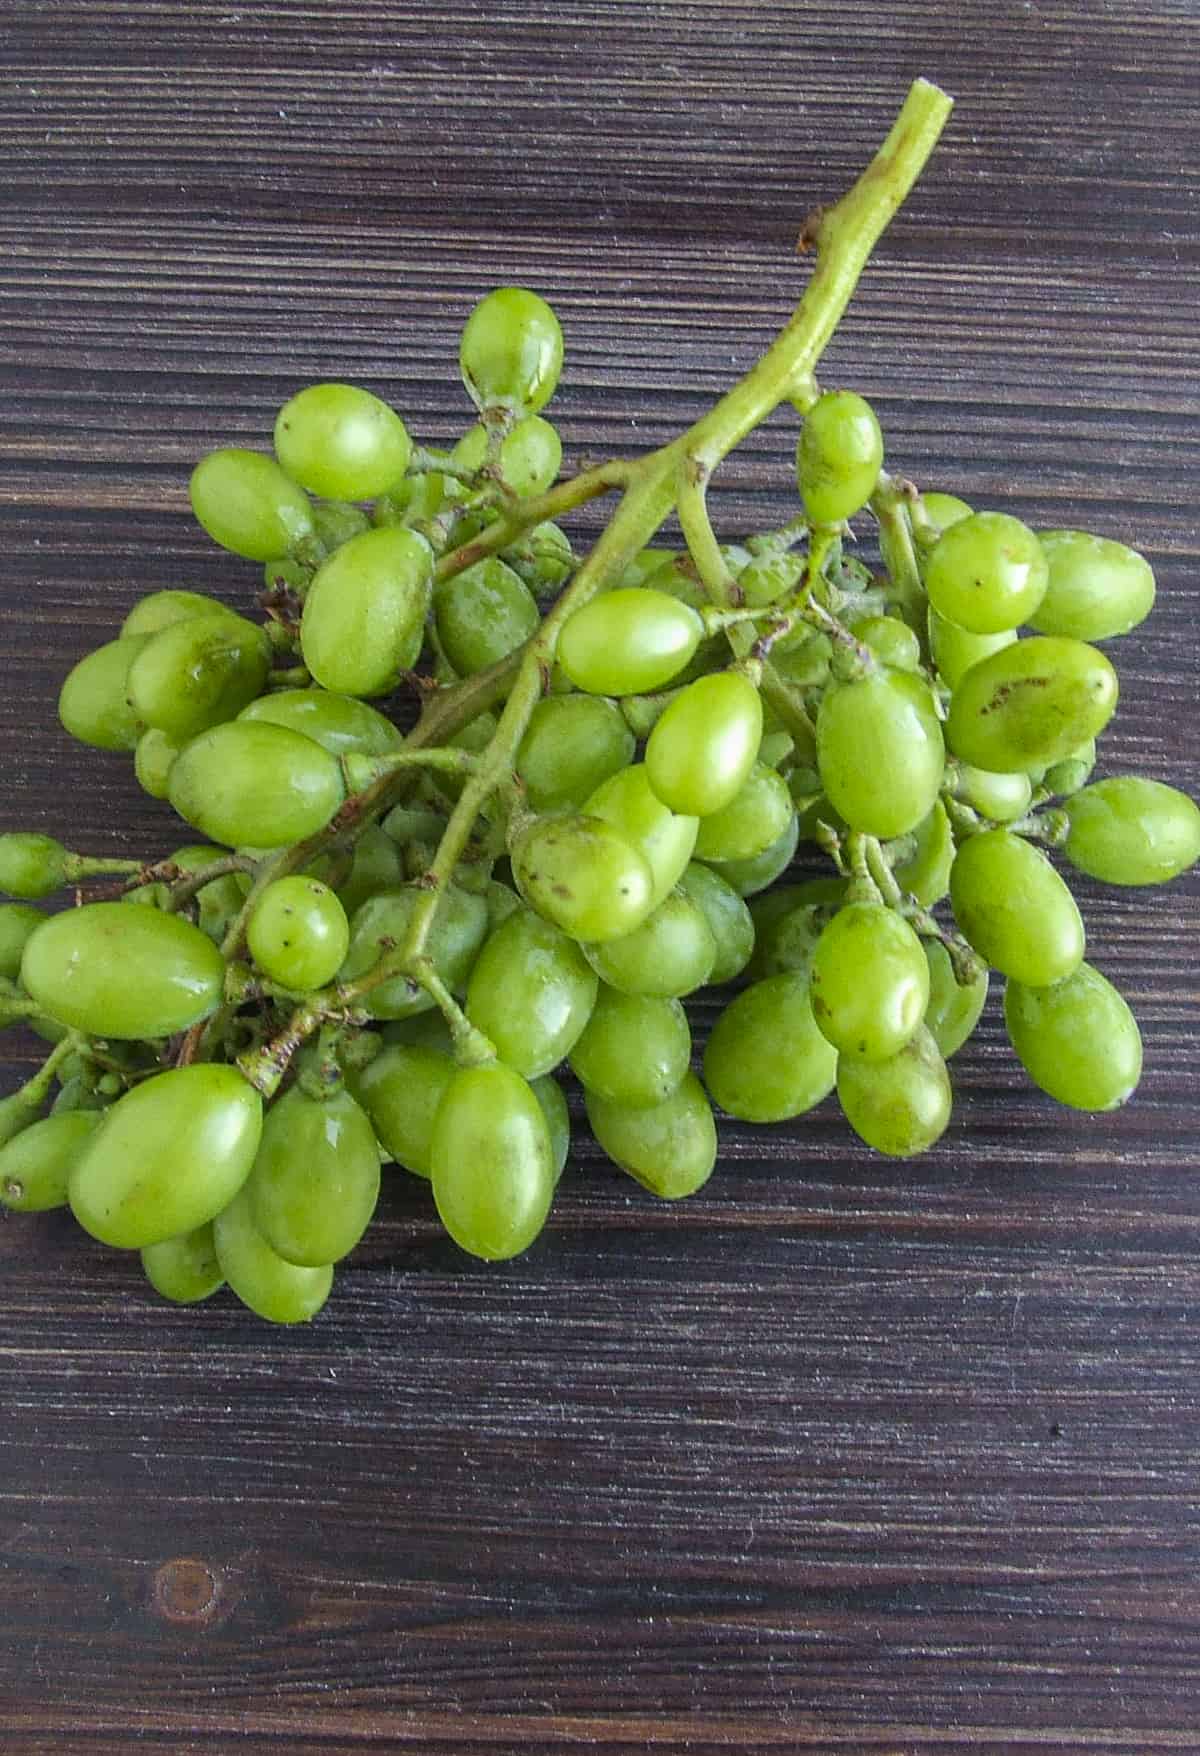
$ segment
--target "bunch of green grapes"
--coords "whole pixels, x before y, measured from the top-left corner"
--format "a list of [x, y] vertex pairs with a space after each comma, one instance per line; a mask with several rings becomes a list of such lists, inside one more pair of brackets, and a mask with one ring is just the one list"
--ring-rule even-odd
[[[560, 480], [561, 442], [544, 409], [563, 363], [559, 320], [537, 294], [510, 286], [485, 297], [462, 333], [460, 368], [478, 418], [450, 452], [415, 446], [396, 411], [363, 388], [328, 382], [304, 388], [278, 412], [272, 454], [225, 448], [203, 458], [190, 480], [195, 517], [225, 550], [265, 567], [258, 619], [191, 591], [162, 590], [135, 603], [116, 638], [81, 660], [62, 685], [61, 721], [84, 744], [131, 754], [139, 783], [183, 819], [189, 839], [161, 861], [97, 861], [30, 832], [0, 836], [0, 1008], [53, 1045], [41, 1071], [0, 1105], [0, 1201], [21, 1212], [68, 1206], [91, 1236], [140, 1256], [150, 1282], [170, 1300], [200, 1301], [225, 1284], [253, 1311], [282, 1324], [311, 1318], [372, 1217], [385, 1162], [426, 1180], [446, 1232], [476, 1257], [512, 1258], [544, 1227], [570, 1145], [560, 1071], [579, 1080], [594, 1137], [616, 1165], [657, 1196], [676, 1200], [703, 1186], [719, 1152], [713, 1108], [756, 1123], [795, 1119], [835, 1091], [848, 1124], [870, 1149], [903, 1157], [932, 1147], [952, 1112], [947, 1062], [972, 1033], [997, 971], [1010, 1043], [1035, 1084], [1065, 1105], [1102, 1112], [1126, 1101], [1139, 1079], [1142, 1045], [1130, 1008], [1086, 955], [1084, 923], [1053, 860], [1115, 885], [1164, 883], [1200, 855], [1200, 813], [1188, 797], [1149, 778], [1090, 776], [1118, 691], [1105, 644], [1141, 622], [1155, 597], [1151, 567], [1132, 549], [1072, 530], [1036, 533], [1015, 519], [888, 476], [875, 412], [853, 391], [806, 392], [796, 453], [797, 511], [784, 526], [723, 547], [690, 503], [687, 548], [648, 547], [635, 466]], [[599, 546], [580, 560], [554, 517], [615, 482], [627, 495]], [[683, 1001], [708, 985], [729, 991], [699, 1065]], [[867, 508], [878, 521], [882, 565], [871, 571], [846, 548], [847, 523]], [[802, 841], [829, 857], [828, 875], [780, 885]], [[423, 704], [415, 728], [401, 731], [386, 700], [404, 684]], [[31, 904], [71, 884], [76, 905], [48, 915]]]

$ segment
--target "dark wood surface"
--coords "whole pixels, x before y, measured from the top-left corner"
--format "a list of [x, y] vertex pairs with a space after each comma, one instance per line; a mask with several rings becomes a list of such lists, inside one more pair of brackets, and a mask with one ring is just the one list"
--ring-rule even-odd
[[[758, 1131], [723, 1125], [719, 1174], [686, 1206], [660, 1207], [603, 1163], [583, 1128], [550, 1228], [526, 1259], [484, 1270], [437, 1237], [426, 1192], [397, 1174], [326, 1312], [307, 1331], [268, 1330], [223, 1298], [193, 1313], [151, 1302], [131, 1262], [93, 1246], [57, 1216], [0, 1223], [0, 1744], [6, 1750], [486, 1751], [1176, 1751], [1200, 1749], [1200, 1236], [1196, 877], [1144, 895], [1082, 887], [1094, 959], [1123, 985], [1145, 1029], [1146, 1079], [1132, 1106], [1100, 1120], [1063, 1113], [1031, 1091], [1004, 1047], [996, 1007], [956, 1065], [957, 1119], [934, 1153], [897, 1165], [858, 1151], [828, 1104], [801, 1124]], [[1200, 789], [1197, 671], [1199, 39], [1193, 3], [612, 3], [182, 5], [171, 0], [33, 0], [2, 8], [0, 243], [0, 805], [4, 827], [42, 826], [91, 851], [168, 850], [179, 837], [120, 761], [71, 748], [53, 718], [60, 677], [150, 587], [189, 584], [244, 601], [251, 575], [210, 548], [186, 517], [186, 472], [207, 445], [264, 441], [275, 406], [307, 378], [348, 377], [389, 394], [424, 439], [445, 441], [467, 420], [454, 369], [456, 331], [475, 297], [502, 279], [533, 282], [560, 308], [570, 354], [557, 414], [572, 462], [651, 445], [694, 416], [766, 343], [804, 284], [792, 243], [808, 207], [848, 184], [919, 71], [959, 97], [939, 154], [869, 270], [824, 374], [873, 396], [904, 472], [1043, 524], [1079, 523], [1143, 546], [1161, 580], [1154, 619], [1116, 649], [1124, 696], [1103, 759]], [[729, 536], [788, 511], [789, 427], [780, 419], [752, 437], [724, 472], [718, 516]], [[11, 1081], [36, 1055], [14, 1032], [4, 1040]]]

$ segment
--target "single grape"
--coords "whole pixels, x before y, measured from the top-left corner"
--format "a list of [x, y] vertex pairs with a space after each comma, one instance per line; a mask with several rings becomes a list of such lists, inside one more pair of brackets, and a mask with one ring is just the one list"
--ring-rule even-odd
[[163, 732], [177, 746], [206, 730], [233, 718], [266, 687], [271, 661], [270, 643], [264, 629], [224, 610], [170, 624], [148, 639], [130, 661], [127, 680], [129, 704], [138, 721]]
[[436, 1113], [431, 1142], [432, 1189], [438, 1213], [448, 1233], [465, 1251], [488, 1260], [510, 1259], [530, 1246], [545, 1225], [557, 1180], [549, 1129], [541, 1106], [526, 1080], [500, 1061], [457, 1070]]
[[586, 1087], [584, 1093], [588, 1119], [598, 1144], [613, 1162], [653, 1194], [672, 1201], [693, 1194], [708, 1180], [716, 1163], [717, 1137], [711, 1107], [700, 1081], [689, 1071], [669, 1097], [649, 1107], [632, 1108], [623, 1102], [612, 1102]]
[[598, 990], [598, 977], [577, 944], [565, 932], [530, 909], [520, 908], [491, 933], [477, 958], [467, 987], [466, 1010], [469, 1020], [492, 1041], [501, 1060], [530, 1080], [549, 1072], [565, 1058], [588, 1021]]
[[1068, 977], [1050, 986], [1029, 987], [1011, 979], [1005, 988], [1004, 1011], [1009, 1038], [1027, 1073], [1036, 1085], [1060, 1103], [1083, 1110], [1106, 1111], [1122, 1105], [1134, 1091], [1141, 1074], [1142, 1046], [1137, 1023], [1119, 991], [1094, 967], [1083, 961]]
[[108, 751], [134, 750], [143, 728], [127, 697], [130, 666], [147, 643], [147, 636], [133, 636], [111, 641], [85, 655], [70, 671], [61, 688], [58, 703], [59, 718], [66, 731], [79, 742]]
[[370, 825], [356, 838], [350, 874], [337, 887], [336, 896], [347, 918], [351, 918], [362, 904], [382, 891], [402, 887], [407, 877], [399, 848], [379, 825]]
[[403, 478], [411, 455], [411, 441], [402, 420], [388, 404], [363, 388], [341, 383], [327, 382], [307, 386], [283, 404], [274, 425], [274, 445], [279, 462], [290, 477], [312, 493], [337, 500], [354, 501], [370, 499], [393, 488]]
[[596, 816], [581, 813], [538, 819], [518, 836], [510, 854], [516, 885], [530, 906], [578, 941], [600, 941], [617, 938], [636, 927], [654, 907], [653, 876], [645, 856], [615, 826]]
[[307, 687], [273, 691], [251, 702], [238, 716], [242, 720], [264, 721], [287, 727], [308, 737], [335, 756], [353, 752], [369, 755], [386, 755], [402, 747], [403, 735], [387, 717], [362, 700], [320, 688]]
[[957, 496], [938, 491], [928, 491], [919, 496], [928, 520], [941, 531], [973, 514], [974, 508]]
[[1027, 841], [1005, 829], [995, 829], [968, 837], [959, 847], [951, 874], [950, 896], [955, 918], [964, 936], [978, 953], [1004, 974], [1030, 986], [1044, 986], [1062, 980], [1077, 968], [1084, 955], [1084, 926], [1071, 892], [1045, 855]]
[[102, 1120], [97, 1110], [79, 1108], [53, 1114], [24, 1129], [0, 1148], [0, 1205], [19, 1212], [49, 1211], [67, 1205], [70, 1172], [84, 1146]]
[[967, 671], [981, 660], [1017, 641], [1016, 628], [993, 634], [977, 634], [958, 627], [941, 616], [930, 606], [928, 612], [929, 645], [934, 665], [943, 682], [951, 689], [956, 689]]
[[624, 993], [676, 997], [691, 993], [709, 980], [716, 955], [715, 941], [703, 909], [679, 889], [667, 897], [629, 934], [584, 948], [589, 963], [606, 984]]
[[921, 1023], [929, 994], [928, 967], [918, 938], [906, 921], [893, 910], [872, 902], [852, 902], [842, 907], [824, 929], [813, 953], [810, 978], [813, 1015], [822, 1034], [843, 1054], [879, 1062], [896, 1054]]
[[948, 893], [950, 874], [956, 849], [952, 828], [945, 808], [939, 798], [929, 814], [912, 832], [915, 844], [912, 854], [894, 864], [893, 873], [902, 891], [927, 908], [931, 908]]
[[148, 1281], [161, 1296], [175, 1303], [190, 1304], [208, 1299], [224, 1285], [224, 1276], [217, 1259], [212, 1221], [191, 1231], [143, 1248], [141, 1252], [142, 1267]]
[[958, 983], [949, 953], [939, 940], [922, 939], [921, 943], [929, 966], [929, 1000], [922, 1023], [932, 1036], [942, 1057], [948, 1060], [968, 1040], [980, 1017], [988, 994], [989, 978], [987, 968], [981, 968], [974, 980], [962, 986]]
[[439, 640], [449, 662], [460, 676], [476, 675], [516, 650], [537, 632], [541, 619], [535, 599], [520, 577], [503, 561], [492, 555], [454, 576], [437, 582], [433, 589], [433, 604]]
[[309, 1096], [298, 1083], [273, 1102], [266, 1112], [260, 1145], [245, 1187], [255, 1224], [268, 1243], [285, 1261], [309, 1268], [340, 1261], [359, 1242], [375, 1210], [380, 1186], [380, 1156], [370, 1119], [348, 1091], [339, 1091], [319, 1100]]
[[945, 1063], [930, 1032], [921, 1027], [896, 1055], [884, 1061], [868, 1061], [844, 1055], [838, 1061], [837, 1091], [842, 1110], [853, 1131], [868, 1145], [889, 1156], [914, 1157], [934, 1144], [948, 1126], [953, 1098]]
[[134, 753], [134, 772], [138, 783], [149, 796], [161, 799], [168, 797], [170, 772], [181, 747], [158, 728], [146, 728], [138, 739]]
[[213, 727], [185, 746], [172, 767], [169, 779], [169, 802], [184, 820], [223, 845], [274, 849], [302, 840], [322, 829], [345, 800], [345, 784], [338, 761], [312, 740], [287, 728], [263, 722], [235, 721]]
[[258, 897], [246, 926], [247, 944], [254, 960], [267, 979], [291, 990], [304, 991], [320, 988], [331, 982], [344, 962], [349, 947], [350, 931], [345, 909], [336, 894], [316, 879], [293, 874], [268, 884]]
[[715, 871], [697, 862], [691, 862], [679, 878], [679, 889], [703, 910], [714, 942], [714, 962], [708, 978], [710, 985], [717, 986], [730, 982], [745, 969], [754, 949], [754, 924], [750, 910], [737, 890]]
[[673, 681], [693, 657], [705, 632], [697, 611], [668, 594], [648, 587], [617, 588], [591, 600], [569, 617], [562, 627], [557, 650], [558, 659], [569, 678], [578, 688], [601, 697], [650, 693]]
[[652, 879], [652, 907], [663, 901], [678, 882], [693, 853], [698, 830], [698, 818], [674, 812], [658, 798], [651, 785], [645, 764], [635, 764], [611, 775], [584, 802], [583, 811], [610, 824], [638, 849], [648, 864]]
[[[484, 899], [452, 884], [442, 893], [425, 951], [443, 982], [455, 993], [465, 993], [470, 973], [487, 931], [488, 915]], [[383, 891], [362, 904], [352, 917], [350, 948], [338, 976], [339, 982], [354, 982], [368, 973], [392, 948], [404, 944], [421, 892], [414, 887]], [[360, 1004], [376, 1018], [395, 1019], [428, 1009], [434, 1004], [427, 993], [408, 977], [396, 976], [369, 990]]]
[[873, 614], [849, 618], [847, 625], [851, 633], [872, 651], [881, 662], [896, 669], [913, 672], [919, 669], [921, 661], [921, 647], [917, 634], [905, 623], [895, 616]]
[[1116, 707], [1118, 691], [1116, 672], [1099, 649], [1071, 639], [1035, 636], [999, 650], [970, 667], [953, 692], [946, 725], [946, 743], [957, 757], [978, 767], [1001, 772], [1045, 766], [1066, 756], [1105, 727]]
[[1149, 563], [1136, 551], [1120, 543], [1078, 531], [1057, 530], [1040, 533], [1039, 540], [1048, 565], [1048, 586], [1040, 606], [1028, 620], [1041, 634], [1072, 637], [1086, 641], [1102, 640], [1126, 633], [1145, 619], [1155, 600], [1155, 578]]
[[807, 880], [764, 893], [756, 897], [750, 908], [755, 935], [754, 950], [745, 970], [748, 978], [756, 982], [777, 974], [798, 973], [808, 978], [815, 948], [822, 931], [845, 902], [846, 881], [838, 877]]
[[122, 1249], [138, 1249], [194, 1229], [222, 1212], [244, 1183], [257, 1152], [262, 1126], [262, 1104], [259, 1095], [232, 1066], [197, 1063], [160, 1073], [135, 1086], [109, 1108], [70, 1171], [70, 1207], [83, 1228], [100, 1241]]
[[1031, 802], [1033, 786], [1029, 775], [1022, 770], [1006, 773], [977, 768], [965, 763], [958, 766], [956, 797], [982, 815], [1000, 824], [1016, 821], [1025, 814]]
[[867, 401], [854, 392], [842, 390], [823, 393], [805, 415], [796, 454], [797, 479], [805, 510], [814, 525], [837, 525], [853, 516], [867, 503], [876, 486], [883, 461], [883, 440], [877, 416]]
[[493, 290], [475, 306], [463, 329], [460, 345], [460, 368], [466, 390], [480, 411], [501, 407], [522, 415], [538, 412], [550, 398], [558, 382], [563, 360], [563, 337], [557, 317], [545, 300], [528, 289], [511, 286]]
[[745, 988], [717, 1017], [704, 1057], [704, 1081], [713, 1100], [727, 1113], [744, 1121], [781, 1122], [811, 1109], [835, 1088], [838, 1054], [814, 1020], [807, 976], [800, 973], [779, 973]]
[[787, 784], [778, 773], [760, 761], [755, 763], [738, 793], [722, 809], [701, 818], [694, 851], [697, 859], [707, 861], [747, 861], [755, 859], [787, 832], [794, 815], [794, 806]]
[[931, 607], [941, 616], [958, 627], [980, 636], [1006, 632], [1031, 619], [1046, 591], [1048, 572], [1046, 558], [1036, 535], [1016, 518], [997, 512], [981, 512], [951, 523], [925, 558], [924, 581]]
[[[371, 528], [371, 521], [361, 508], [346, 501], [334, 499], [314, 503], [313, 511], [316, 536], [326, 552], [331, 552], [352, 538]], [[296, 563], [287, 563], [290, 567]]]
[[636, 739], [613, 702], [583, 693], [542, 699], [534, 707], [517, 754], [516, 771], [525, 786], [528, 806], [538, 812], [581, 807], [597, 786], [632, 763]]
[[1095, 738], [1090, 738], [1069, 755], [1046, 767], [1040, 778], [1040, 783], [1047, 793], [1065, 798], [1078, 792], [1087, 782], [1095, 766], [1097, 755], [1097, 747]]
[[800, 829], [798, 817], [794, 812], [782, 834], [760, 853], [746, 860], [727, 860], [719, 863], [716, 869], [728, 884], [743, 898], [756, 894], [770, 886], [786, 870], [795, 854], [799, 839]]
[[432, 588], [433, 551], [423, 536], [402, 526], [372, 529], [348, 541], [324, 561], [314, 577], [305, 600], [301, 623], [301, 648], [304, 662], [314, 679], [328, 691], [356, 697], [387, 694], [419, 658]]
[[674, 812], [700, 817], [719, 811], [733, 800], [750, 775], [762, 737], [762, 702], [754, 685], [739, 672], [729, 671], [699, 678], [684, 689], [657, 722], [647, 742], [645, 764], [647, 777], [656, 796]]
[[214, 1246], [220, 1271], [231, 1289], [246, 1308], [270, 1322], [289, 1324], [309, 1321], [325, 1305], [332, 1287], [333, 1269], [331, 1265], [312, 1267], [289, 1263], [273, 1249], [255, 1224], [249, 1193], [243, 1188], [213, 1220]]
[[225, 965], [211, 939], [181, 916], [113, 902], [86, 904], [45, 918], [26, 943], [21, 964], [21, 982], [38, 1005], [65, 1026], [99, 1036], [123, 1039], [160, 1038], [188, 1028], [213, 1012], [222, 999]]
[[[552, 423], [537, 414], [516, 422], [504, 436], [499, 447], [498, 463], [501, 479], [518, 496], [525, 498], [543, 494], [557, 480], [562, 460], [561, 438]], [[484, 467], [487, 451], [487, 428], [481, 423], [470, 429], [454, 448], [453, 461], [458, 468], [475, 474]]]
[[25, 903], [0, 904], [0, 977], [13, 982], [18, 976], [25, 947], [32, 932], [44, 922], [46, 917], [42, 912]]
[[[434, 1117], [457, 1068], [446, 1048], [417, 1043], [389, 1043], [364, 1069], [347, 1075], [352, 1093], [366, 1111], [383, 1150], [407, 1171], [427, 1179], [431, 1176], [430, 1148]], [[420, 1016], [441, 1019], [441, 1013]]]
[[851, 828], [888, 840], [914, 830], [929, 813], [938, 795], [944, 767], [944, 743], [932, 696], [922, 677], [882, 667], [877, 673], [827, 690], [821, 701], [816, 726], [818, 766], [824, 791], [830, 803]]
[[149, 636], [174, 623], [225, 612], [236, 620], [242, 620], [235, 611], [229, 609], [217, 599], [202, 593], [174, 588], [152, 592], [139, 598], [128, 613], [120, 629], [120, 637], [124, 639], [139, 636]]
[[1120, 885], [1144, 885], [1168, 882], [1200, 860], [1200, 810], [1189, 796], [1165, 784], [1138, 776], [1109, 777], [1079, 791], [1065, 803], [1070, 829], [1062, 852], [1076, 869], [1105, 882]]
[[662, 1102], [677, 1090], [688, 1070], [691, 1051], [691, 1035], [684, 1009], [678, 1000], [657, 996], [624, 994], [601, 983], [590, 1019], [571, 1051], [569, 1060], [572, 1072], [589, 1091], [614, 1104], [640, 1109]]
[[189, 490], [193, 511], [199, 523], [219, 545], [245, 558], [265, 562], [287, 555], [314, 532], [312, 509], [306, 494], [271, 457], [244, 448], [223, 448], [205, 455], [192, 472]]

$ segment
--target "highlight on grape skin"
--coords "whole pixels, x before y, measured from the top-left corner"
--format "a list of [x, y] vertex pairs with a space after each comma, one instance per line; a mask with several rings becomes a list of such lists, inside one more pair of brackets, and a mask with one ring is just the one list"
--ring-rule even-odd
[[[373, 1218], [382, 1187], [404, 1175], [446, 1248], [491, 1264], [522, 1254], [551, 1224], [572, 1126], [560, 1078], [578, 1081], [592, 1135], [635, 1202], [683, 1200], [708, 1186], [721, 1157], [716, 1111], [750, 1123], [787, 1123], [834, 1102], [863, 1151], [904, 1158], [931, 1149], [953, 1124], [952, 1060], [972, 1038], [992, 987], [1033, 1103], [1105, 1113], [1134, 1095], [1144, 1052], [1134, 1013], [1088, 952], [1072, 876], [1121, 887], [1171, 882], [1200, 859], [1200, 809], [1161, 779], [1107, 771], [1105, 740], [1120, 691], [1112, 644], [1145, 619], [1157, 588], [1147, 559], [1105, 535], [1032, 526], [921, 479], [920, 459], [893, 457], [871, 404], [853, 388], [820, 386], [813, 366], [875, 241], [918, 177], [951, 107], [946, 94], [919, 80], [868, 173], [814, 224], [829, 267], [770, 353], [683, 435], [649, 455], [573, 471], [549, 408], [564, 365], [563, 325], [544, 293], [512, 285], [485, 295], [466, 316], [457, 366], [468, 398], [453, 442], [423, 445], [380, 385], [296, 384], [257, 446], [219, 446], [190, 475], [192, 510], [227, 559], [228, 602], [191, 589], [152, 591], [64, 678], [58, 712], [68, 734], [131, 771], [162, 812], [164, 848], [143, 858], [81, 854], [35, 828], [1, 835], [0, 1020], [45, 1039], [41, 1068], [0, 1103], [0, 1203], [21, 1214], [69, 1209], [92, 1238], [137, 1256], [150, 1288], [179, 1305], [227, 1291], [261, 1319], [285, 1325], [312, 1320]], [[774, 526], [733, 539], [716, 529], [721, 460], [782, 402], [794, 408]], [[604, 495], [616, 500], [599, 542], [576, 544], [571, 519]], [[695, 1042], [685, 1001], [702, 992], [720, 1005], [706, 1041]]]

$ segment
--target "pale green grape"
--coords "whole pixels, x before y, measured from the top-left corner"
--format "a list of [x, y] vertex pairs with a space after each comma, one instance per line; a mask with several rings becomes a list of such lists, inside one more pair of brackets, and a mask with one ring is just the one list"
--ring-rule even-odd
[[1135, 1089], [1141, 1074], [1142, 1046], [1137, 1023], [1120, 993], [1099, 971], [1084, 961], [1066, 978], [1051, 986], [1028, 987], [1010, 980], [1006, 987], [1004, 1009], [1009, 1038], [1031, 1080], [1058, 1102], [1089, 1111], [1108, 1111], [1124, 1103]]
[[677, 1090], [689, 1068], [691, 1035], [684, 1009], [678, 1000], [661, 996], [623, 994], [601, 982], [591, 1017], [569, 1055], [571, 1069], [584, 1087], [613, 1104], [641, 1109], [661, 1102]]
[[951, 1116], [952, 1094], [945, 1063], [930, 1032], [921, 1027], [895, 1056], [883, 1061], [868, 1061], [848, 1056], [839, 1057], [837, 1089], [843, 1112], [854, 1131], [866, 1144], [889, 1156], [908, 1157], [926, 1151], [943, 1134]]
[[599, 1144], [612, 1161], [655, 1195], [665, 1199], [679, 1199], [696, 1192], [708, 1179], [716, 1163], [717, 1139], [711, 1107], [700, 1081], [689, 1071], [671, 1095], [655, 1105], [635, 1109], [622, 1102], [614, 1103], [585, 1087], [585, 1103], [589, 1122]]
[[915, 829], [932, 809], [941, 783], [944, 761], [943, 737], [932, 698], [924, 679], [906, 672], [882, 668], [875, 674], [829, 689], [822, 698], [816, 724], [818, 765], [824, 791], [831, 804], [850, 827], [887, 840]]
[[1062, 980], [1077, 968], [1084, 955], [1084, 926], [1071, 892], [1045, 855], [1026, 840], [1001, 828], [968, 837], [960, 846], [951, 873], [950, 895], [955, 918], [965, 938], [985, 960], [1003, 973], [1027, 985], [1042, 986]]
[[1114, 885], [1142, 885], [1168, 882], [1200, 860], [1200, 810], [1189, 796], [1165, 784], [1145, 778], [1127, 776], [1106, 778], [1078, 792], [1065, 803], [1070, 829], [1062, 852], [1076, 869]]
[[390, 490], [403, 479], [411, 454], [411, 442], [402, 420], [389, 405], [363, 388], [330, 381], [307, 386], [282, 405], [274, 425], [275, 452], [286, 473], [312, 493], [336, 500], [355, 501], [373, 498]]
[[1048, 565], [1048, 586], [1043, 600], [1029, 621], [1041, 633], [1094, 641], [1123, 634], [1144, 620], [1155, 602], [1155, 576], [1144, 556], [1121, 543], [1077, 531], [1057, 530], [1040, 533], [1039, 540]]
[[823, 930], [814, 951], [809, 975], [813, 1014], [821, 1032], [841, 1054], [881, 1061], [897, 1053], [921, 1023], [929, 993], [929, 971], [918, 937], [900, 915], [878, 903], [853, 902], [842, 907]]
[[931, 607], [941, 616], [958, 627], [978, 635], [996, 635], [1031, 619], [1046, 591], [1049, 567], [1036, 535], [1016, 518], [997, 512], [981, 512], [955, 521], [945, 530], [925, 559], [924, 580]]
[[704, 1081], [713, 1100], [730, 1115], [746, 1121], [773, 1122], [789, 1119], [814, 1107], [834, 1088], [839, 1056], [814, 1019], [807, 975], [782, 972], [755, 983], [741, 993], [720, 1013], [709, 1040], [704, 1057]]

